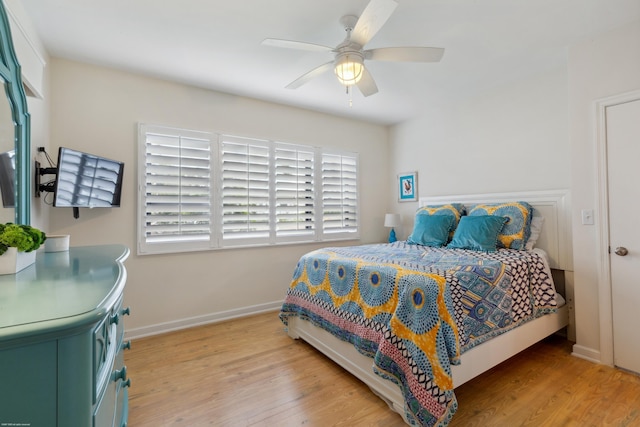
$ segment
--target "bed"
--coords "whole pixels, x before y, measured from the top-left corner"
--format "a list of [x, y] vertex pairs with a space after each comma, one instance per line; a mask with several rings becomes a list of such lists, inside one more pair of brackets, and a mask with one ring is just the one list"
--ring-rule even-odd
[[[569, 324], [569, 311], [562, 297], [556, 293], [551, 269], [561, 272], [568, 269], [570, 257], [567, 232], [568, 192], [551, 191], [422, 198], [415, 216], [413, 229], [407, 240], [393, 243], [327, 248], [308, 253], [298, 262], [280, 314], [291, 338], [304, 340], [328, 356], [366, 384], [409, 424], [422, 426], [447, 425], [458, 409], [454, 389], [547, 336], [563, 329]], [[485, 235], [487, 227], [492, 229], [495, 248], [475, 235], [479, 228]]]

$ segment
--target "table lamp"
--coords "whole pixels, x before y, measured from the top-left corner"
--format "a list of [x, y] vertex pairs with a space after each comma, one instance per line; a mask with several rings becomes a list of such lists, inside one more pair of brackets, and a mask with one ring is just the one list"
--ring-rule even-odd
[[401, 218], [400, 214], [387, 213], [385, 216], [384, 226], [392, 228], [391, 229], [388, 240], [391, 244], [397, 240], [395, 232], [394, 227], [397, 227], [401, 225]]

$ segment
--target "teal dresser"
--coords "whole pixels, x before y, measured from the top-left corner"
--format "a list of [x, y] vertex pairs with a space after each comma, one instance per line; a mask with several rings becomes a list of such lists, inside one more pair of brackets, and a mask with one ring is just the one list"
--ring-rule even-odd
[[7, 425], [39, 427], [121, 427], [127, 425], [129, 380], [124, 362], [123, 352], [130, 344], [123, 341], [124, 335], [123, 317], [129, 314], [129, 308], [123, 308], [122, 301], [126, 278], [126, 272], [123, 263], [130, 253], [127, 247], [120, 245], [73, 247], [67, 252], [47, 253], [40, 251], [35, 264], [16, 274], [0, 276], [0, 426]]

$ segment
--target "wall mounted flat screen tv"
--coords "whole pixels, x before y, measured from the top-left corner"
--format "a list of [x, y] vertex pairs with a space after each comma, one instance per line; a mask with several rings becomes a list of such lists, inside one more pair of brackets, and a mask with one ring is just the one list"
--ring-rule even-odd
[[99, 207], [120, 207], [124, 163], [117, 161], [63, 147], [59, 147], [57, 174], [55, 184], [53, 207], [86, 207], [90, 208]]

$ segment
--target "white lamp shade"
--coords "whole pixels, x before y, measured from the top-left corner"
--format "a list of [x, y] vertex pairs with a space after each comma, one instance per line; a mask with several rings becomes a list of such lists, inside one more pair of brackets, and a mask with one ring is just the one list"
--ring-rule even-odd
[[385, 217], [384, 226], [394, 228], [392, 227], [397, 227], [401, 225], [401, 218], [400, 214], [393, 214], [389, 213], [385, 215]]

